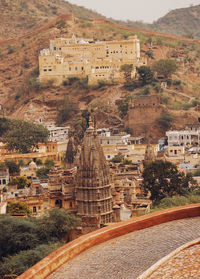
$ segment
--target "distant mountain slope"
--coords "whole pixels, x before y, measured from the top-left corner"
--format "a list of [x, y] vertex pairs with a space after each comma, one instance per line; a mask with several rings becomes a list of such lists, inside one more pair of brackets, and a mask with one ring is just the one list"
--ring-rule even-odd
[[200, 5], [196, 5], [198, 6], [195, 6], [173, 10], [168, 13], [163, 17], [162, 17], [156, 21], [152, 24], [146, 24], [142, 22], [127, 21], [127, 22], [118, 21], [118, 23], [123, 24], [130, 27], [155, 31], [163, 33], [167, 33], [186, 37], [195, 38], [200, 38]]
[[60, 14], [73, 13], [75, 17], [82, 19], [87, 19], [97, 17], [101, 17], [101, 15], [88, 9], [71, 4], [69, 2], [62, 0], [14, 0], [0, 0], [0, 15], [1, 19], [0, 28], [0, 40], [12, 38], [17, 37], [29, 32], [55, 18]]
[[[61, 14], [73, 13], [76, 18], [87, 20], [93, 18], [99, 18], [103, 16], [93, 11], [80, 6], [75, 5], [63, 0], [14, 0], [0, 0], [0, 13], [1, 17], [0, 32], [0, 40], [3, 40], [21, 36], [34, 30], [46, 24]], [[118, 21], [110, 18], [110, 21], [133, 28], [160, 32], [189, 37], [200, 38], [200, 5], [191, 7], [173, 10], [169, 12], [169, 13], [152, 24], [146, 24], [142, 22], [125, 21]]]
[[175, 35], [188, 36], [192, 37], [200, 38], [200, 5], [196, 5], [198, 6], [192, 6], [192, 7], [173, 10], [171, 11], [166, 15], [155, 22], [152, 26], [154, 31], [157, 31], [165, 33], [170, 33]]

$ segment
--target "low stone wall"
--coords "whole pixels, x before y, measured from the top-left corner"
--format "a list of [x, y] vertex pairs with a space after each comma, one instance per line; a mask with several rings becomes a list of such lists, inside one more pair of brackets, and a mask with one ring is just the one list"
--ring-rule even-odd
[[50, 254], [17, 278], [18, 279], [43, 279], [54, 271], [63, 264], [76, 256], [85, 250], [106, 241], [119, 236], [124, 235], [130, 232], [147, 228], [156, 225], [174, 220], [193, 217], [200, 216], [200, 204], [193, 204], [195, 205], [190, 205], [168, 209], [160, 211], [146, 215], [138, 217], [103, 228], [88, 234], [80, 237], [77, 239], [67, 244]]

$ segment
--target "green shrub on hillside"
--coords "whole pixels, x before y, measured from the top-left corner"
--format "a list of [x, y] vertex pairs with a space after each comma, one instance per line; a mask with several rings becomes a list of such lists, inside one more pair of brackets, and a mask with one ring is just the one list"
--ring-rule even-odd
[[183, 206], [189, 204], [200, 203], [200, 192], [199, 194], [195, 192], [185, 196], [179, 196], [167, 197], [163, 199], [151, 210], [152, 212], [164, 209], [180, 206]]
[[160, 125], [165, 129], [169, 129], [169, 127], [170, 127], [173, 120], [173, 117], [171, 115], [167, 114], [163, 114], [160, 118], [157, 119], [158, 124]]

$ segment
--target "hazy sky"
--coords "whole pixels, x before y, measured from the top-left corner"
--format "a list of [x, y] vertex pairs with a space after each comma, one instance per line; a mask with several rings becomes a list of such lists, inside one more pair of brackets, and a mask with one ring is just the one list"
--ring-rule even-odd
[[111, 17], [115, 19], [119, 19], [128, 20], [126, 19], [135, 20], [141, 20], [145, 22], [151, 22], [165, 15], [168, 11], [173, 9], [185, 7], [189, 7], [191, 4], [196, 5], [200, 4], [200, 0], [68, 0], [68, 2], [89, 8], [95, 10], [100, 13], [107, 17]]

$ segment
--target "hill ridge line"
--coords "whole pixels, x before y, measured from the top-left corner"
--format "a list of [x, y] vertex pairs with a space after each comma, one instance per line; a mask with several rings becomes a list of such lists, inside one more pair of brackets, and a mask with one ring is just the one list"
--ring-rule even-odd
[[[149, 30], [137, 29], [133, 27], [130, 27], [117, 24], [111, 22], [106, 18], [100, 18], [102, 22], [102, 24], [106, 24], [111, 26], [115, 28], [132, 31], [149, 35], [158, 36], [164, 37], [169, 39], [182, 40], [190, 42], [196, 42], [200, 44], [200, 40], [196, 39], [193, 39], [180, 36], [176, 36], [171, 34], [157, 32]], [[39, 27], [32, 31], [21, 36], [5, 40], [0, 40], [0, 45], [17, 42], [30, 36], [34, 35], [39, 32], [47, 30], [50, 26], [55, 24], [58, 20], [64, 20], [71, 17], [71, 19], [73, 15], [72, 13], [69, 13], [65, 14], [61, 14], [57, 17], [46, 24], [40, 27]], [[91, 21], [96, 22], [94, 21], [100, 19], [98, 18], [92, 18]]]

